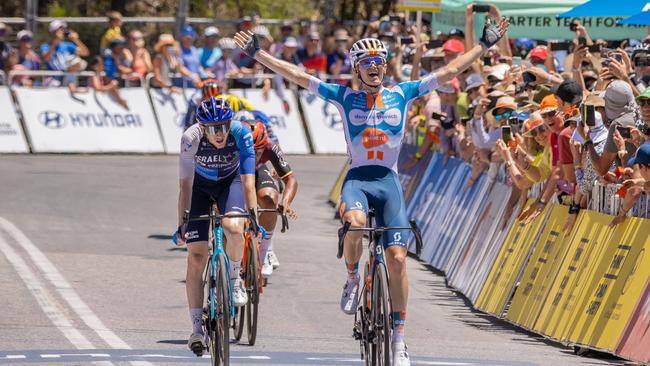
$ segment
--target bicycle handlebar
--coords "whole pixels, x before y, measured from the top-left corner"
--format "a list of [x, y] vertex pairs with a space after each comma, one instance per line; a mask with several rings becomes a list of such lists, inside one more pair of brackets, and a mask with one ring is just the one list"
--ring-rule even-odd
[[257, 209], [258, 213], [275, 213], [281, 216], [282, 223], [282, 227], [281, 232], [284, 233], [289, 229], [289, 226], [288, 219], [284, 211], [284, 206], [282, 205], [278, 205], [278, 207], [274, 209], [267, 209], [261, 208]]
[[343, 254], [344, 244], [344, 238], [348, 231], [376, 232], [382, 233], [389, 230], [408, 230], [412, 231], [415, 237], [416, 243], [416, 255], [419, 257], [421, 253], [422, 246], [422, 242], [421, 233], [417, 224], [414, 219], [409, 221], [410, 227], [373, 227], [351, 228], [351, 222], [345, 222], [343, 227], [339, 228], [338, 233], [339, 240], [338, 243], [338, 247], [337, 258], [341, 258]]

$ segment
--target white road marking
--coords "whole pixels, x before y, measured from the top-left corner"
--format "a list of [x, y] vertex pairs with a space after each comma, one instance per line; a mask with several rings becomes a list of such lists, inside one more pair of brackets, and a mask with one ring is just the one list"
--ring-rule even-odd
[[[129, 345], [113, 332], [105, 326], [102, 322], [80, 297], [68, 282], [37, 246], [32, 243], [26, 235], [11, 222], [0, 216], [0, 226], [15, 239], [15, 240], [29, 255], [36, 266], [55, 288], [60, 295], [89, 328], [90, 328], [112, 348], [117, 349], [132, 349]], [[134, 361], [130, 364], [138, 366], [151, 366], [151, 363], [144, 361]], [[91, 343], [89, 348], [95, 348]]]
[[[45, 314], [52, 322], [63, 334], [73, 346], [79, 349], [90, 349], [95, 348], [92, 344], [80, 331], [75, 328], [70, 320], [66, 317], [64, 313], [27, 264], [12, 247], [8, 245], [4, 238], [0, 234], [0, 250], [14, 268], [19, 276], [21, 278], [40, 306]], [[8, 354], [7, 358], [11, 357]]]
[[26, 359], [26, 355], [7, 355], [3, 358], [8, 359]]

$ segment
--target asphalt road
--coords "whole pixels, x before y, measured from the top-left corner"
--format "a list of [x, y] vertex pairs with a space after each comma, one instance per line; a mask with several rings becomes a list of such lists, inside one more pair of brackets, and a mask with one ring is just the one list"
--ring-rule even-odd
[[[34, 155], [26, 156], [0, 156], [0, 364], [131, 364], [135, 365], [209, 363], [207, 359], [196, 358], [185, 347], [190, 330], [184, 289], [185, 251], [173, 248], [168, 238], [176, 224], [177, 178], [177, 157], [167, 156], [122, 156]], [[285, 235], [276, 235], [275, 248], [282, 265], [272, 277], [261, 302], [260, 328], [256, 347], [232, 344], [233, 364], [280, 365], [359, 365], [358, 345], [351, 337], [353, 320], [338, 310], [340, 292], [345, 276], [344, 264], [335, 258], [336, 223], [332, 208], [325, 203], [329, 189], [343, 163], [343, 157], [295, 157], [289, 157], [301, 185], [295, 206], [300, 216]], [[410, 296], [406, 337], [414, 365], [602, 365], [617, 361], [573, 356], [571, 350], [516, 329], [507, 324], [471, 311], [462, 299], [444, 285], [444, 278], [409, 258]]]

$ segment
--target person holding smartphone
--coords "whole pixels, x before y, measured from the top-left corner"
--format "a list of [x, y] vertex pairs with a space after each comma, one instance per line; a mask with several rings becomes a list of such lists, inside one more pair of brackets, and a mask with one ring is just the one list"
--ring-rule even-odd
[[[499, 9], [493, 4], [481, 4], [471, 3], [466, 7], [465, 18], [465, 36], [464, 41], [466, 49], [472, 49], [476, 44], [476, 38], [474, 30], [474, 18], [476, 14], [485, 14], [496, 19], [501, 19], [501, 15]], [[508, 35], [505, 35], [496, 45], [501, 56], [511, 57], [513, 56], [509, 41]]]
[[[42, 44], [40, 48], [43, 58], [47, 64], [48, 70], [59, 71], [68, 71], [71, 60], [75, 59], [75, 56], [86, 57], [90, 54], [88, 47], [80, 40], [78, 33], [67, 28], [66, 22], [56, 19], [51, 22], [48, 28], [51, 38], [49, 42]], [[65, 41], [66, 37], [69, 41]]]

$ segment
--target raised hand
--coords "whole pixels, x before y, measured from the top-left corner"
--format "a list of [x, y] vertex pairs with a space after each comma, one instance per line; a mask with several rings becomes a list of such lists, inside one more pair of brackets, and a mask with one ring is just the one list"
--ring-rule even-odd
[[478, 41], [486, 47], [484, 48], [489, 48], [497, 43], [505, 34], [509, 26], [509, 20], [504, 17], [500, 18], [497, 25], [492, 25], [491, 22], [490, 17], [486, 17], [486, 21], [481, 39]]
[[251, 30], [245, 32], [241, 31], [236, 33], [234, 37], [235, 42], [239, 48], [241, 48], [246, 54], [252, 58], [254, 58], [257, 53], [260, 49], [259, 41], [257, 37]]

